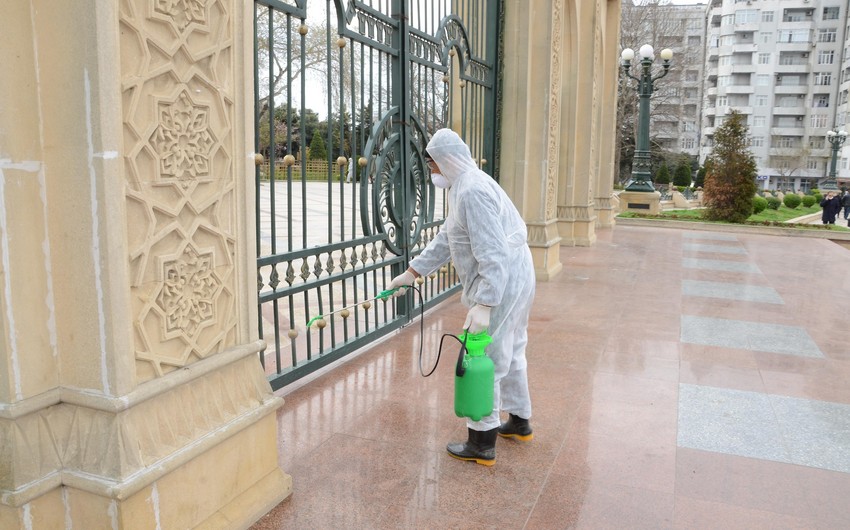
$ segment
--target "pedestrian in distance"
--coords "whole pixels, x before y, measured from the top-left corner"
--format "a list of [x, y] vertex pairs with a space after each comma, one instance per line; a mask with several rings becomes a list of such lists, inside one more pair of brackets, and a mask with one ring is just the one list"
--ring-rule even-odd
[[841, 201], [835, 192], [829, 191], [819, 204], [823, 208], [822, 215], [822, 224], [835, 224], [836, 218], [841, 210]]
[[[448, 200], [452, 205], [441, 231], [411, 263], [408, 270], [392, 279], [390, 289], [412, 285], [416, 277], [429, 275], [451, 260], [463, 287], [461, 301], [469, 310], [463, 327], [470, 335], [486, 331], [493, 339], [486, 352], [495, 365], [493, 412], [477, 421], [467, 419], [467, 442], [449, 443], [446, 450], [452, 457], [488, 466], [495, 464], [495, 448], [497, 436], [529, 442], [533, 436], [529, 420], [532, 412], [527, 376], [526, 348], [528, 319], [535, 291], [535, 276], [525, 223], [508, 196], [495, 180], [479, 169], [468, 147], [456, 132], [449, 129], [440, 129], [434, 133], [426, 147], [426, 158], [434, 185], [448, 190]], [[501, 423], [500, 409], [508, 413], [507, 422]]]
[[848, 217], [850, 217], [850, 190], [845, 190], [841, 198], [841, 205], [843, 208], [843, 216], [845, 221], [848, 221]]

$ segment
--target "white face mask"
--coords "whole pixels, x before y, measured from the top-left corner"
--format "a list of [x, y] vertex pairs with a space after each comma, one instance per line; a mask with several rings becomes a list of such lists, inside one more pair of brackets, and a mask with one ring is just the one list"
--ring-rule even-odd
[[434, 185], [439, 188], [445, 189], [449, 188], [451, 184], [445, 176], [439, 173], [431, 173], [431, 180]]

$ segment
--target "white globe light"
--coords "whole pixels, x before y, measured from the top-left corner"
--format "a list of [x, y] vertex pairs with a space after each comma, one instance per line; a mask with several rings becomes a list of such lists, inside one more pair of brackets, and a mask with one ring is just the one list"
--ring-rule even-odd
[[839, 132], [840, 136], [844, 138], [845, 137], [846, 137], [848, 133], [847, 132], [842, 130], [842, 131]]
[[621, 54], [621, 58], [625, 61], [629, 61], [633, 60], [635, 56], [635, 52], [631, 48], [627, 48], [623, 50]]
[[673, 55], [673, 51], [669, 48], [665, 48], [665, 49], [661, 51], [660, 56], [662, 60], [668, 61], [672, 59]]
[[642, 58], [646, 59], [647, 58], [654, 58], [654, 49], [651, 45], [647, 44], [645, 44], [640, 48], [639, 52]]
[[830, 138], [835, 136], [836, 135], [835, 131], [830, 130], [830, 131], [827, 132], [827, 136], [830, 137]]

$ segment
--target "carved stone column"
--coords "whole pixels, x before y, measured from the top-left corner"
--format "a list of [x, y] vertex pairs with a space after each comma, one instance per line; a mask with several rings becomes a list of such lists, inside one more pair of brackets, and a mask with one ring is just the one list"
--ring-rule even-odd
[[[616, 100], [610, 97], [613, 93], [605, 88], [605, 83], [610, 81], [610, 75], [605, 75], [607, 66], [605, 41], [606, 35], [606, 11], [609, 7], [607, 0], [594, 0], [583, 2], [568, 2], [567, 25], [571, 38], [565, 51], [564, 76], [568, 81], [563, 88], [565, 101], [570, 103], [563, 108], [562, 135], [565, 139], [561, 148], [567, 162], [561, 173], [558, 198], [558, 220], [559, 232], [566, 245], [591, 246], [596, 240], [595, 228], [597, 219], [597, 210], [594, 200], [601, 178], [605, 155], [603, 138], [614, 135], [610, 120], [606, 119], [604, 108], [616, 105]], [[610, 193], [611, 184], [607, 184], [605, 194]]]
[[614, 227], [620, 201], [613, 194], [613, 185], [618, 172], [616, 150], [616, 133], [617, 83], [619, 71], [619, 33], [621, 10], [621, 0], [605, 0], [599, 23], [603, 26], [602, 39], [602, 48], [599, 53], [597, 65], [602, 71], [601, 76], [602, 80], [601, 92], [600, 119], [599, 150], [597, 179], [594, 185], [594, 203], [596, 215], [596, 226], [600, 228]]
[[4, 6], [0, 26], [5, 43], [0, 52], [0, 250], [0, 528], [174, 528], [247, 526], [290, 493], [292, 480], [278, 468], [275, 411], [283, 401], [273, 395], [259, 365], [256, 326], [250, 138], [252, 4], [233, 0], [174, 2], [139, 0], [62, 2], [23, 0]]
[[506, 0], [504, 18], [510, 29], [504, 33], [504, 63], [502, 96], [501, 183], [517, 205], [528, 225], [528, 239], [539, 280], [547, 280], [560, 272], [562, 265], [559, 256], [561, 237], [558, 233], [556, 205], [561, 137], [561, 63], [564, 38], [563, 17], [563, 2], [548, 0]]

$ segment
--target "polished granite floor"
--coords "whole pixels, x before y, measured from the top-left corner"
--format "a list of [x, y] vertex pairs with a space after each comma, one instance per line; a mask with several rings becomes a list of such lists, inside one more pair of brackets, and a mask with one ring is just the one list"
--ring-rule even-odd
[[[253, 529], [561, 528], [850, 529], [850, 251], [824, 239], [623, 226], [600, 232], [595, 247], [561, 249], [564, 271], [551, 282], [539, 284], [529, 330], [528, 356], [535, 439], [527, 443], [499, 439], [496, 465], [490, 468], [449, 458], [444, 444], [465, 436], [465, 424], [453, 414], [453, 367], [449, 354], [432, 377], [421, 378], [418, 365], [419, 325], [412, 325], [369, 350], [297, 388], [280, 390], [287, 403], [279, 410], [280, 464], [294, 479], [294, 493], [254, 525]], [[431, 363], [441, 334], [458, 331], [466, 313], [456, 297], [425, 316], [424, 364]]]

